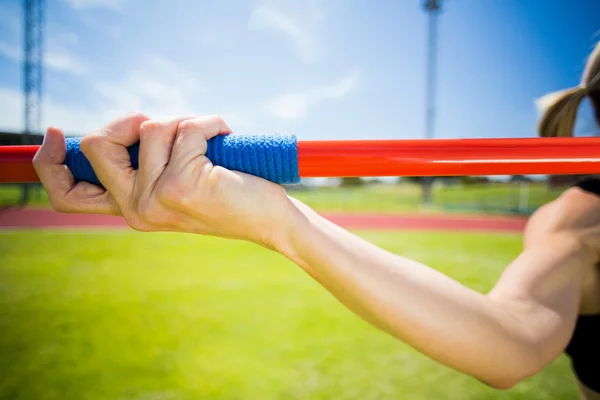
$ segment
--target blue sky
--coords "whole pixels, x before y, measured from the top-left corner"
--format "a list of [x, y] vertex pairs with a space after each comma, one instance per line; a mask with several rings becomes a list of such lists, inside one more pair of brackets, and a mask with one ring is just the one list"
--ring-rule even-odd
[[[82, 134], [129, 110], [137, 110], [158, 118], [169, 114], [223, 114], [235, 132], [257, 134], [294, 133], [301, 139], [352, 139], [417, 138], [424, 137], [427, 19], [419, 0], [167, 0], [47, 0], [45, 97], [42, 124], [61, 126], [70, 134]], [[578, 84], [587, 56], [600, 37], [600, 2], [593, 0], [446, 0], [439, 21], [439, 50], [436, 137], [534, 137], [538, 115], [533, 101], [543, 94]], [[22, 21], [21, 0], [0, 0], [0, 129], [22, 130], [21, 64]], [[581, 129], [591, 128], [587, 103], [582, 109]]]

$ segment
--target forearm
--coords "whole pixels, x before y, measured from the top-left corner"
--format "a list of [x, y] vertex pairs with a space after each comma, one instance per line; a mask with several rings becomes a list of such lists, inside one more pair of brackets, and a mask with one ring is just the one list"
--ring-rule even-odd
[[525, 375], [518, 370], [531, 368], [525, 363], [535, 356], [535, 351], [528, 341], [521, 323], [486, 296], [463, 286], [457, 282], [427, 266], [392, 254], [369, 243], [331, 223], [301, 204], [295, 203], [298, 207], [289, 239], [281, 246], [280, 251], [312, 276], [349, 308], [366, 320], [407, 343], [421, 352], [440, 362], [495, 386], [500, 386], [514, 374]]

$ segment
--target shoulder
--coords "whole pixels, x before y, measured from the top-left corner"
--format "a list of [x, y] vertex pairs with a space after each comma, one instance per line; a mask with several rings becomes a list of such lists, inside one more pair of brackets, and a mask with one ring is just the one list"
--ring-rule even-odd
[[593, 237], [594, 241], [600, 242], [600, 178], [586, 178], [563, 192], [559, 197], [539, 208], [531, 217], [528, 222], [524, 233], [526, 242], [534, 241], [555, 234], [561, 234], [573, 235], [583, 239]]
[[531, 220], [545, 219], [549, 218], [553, 220], [573, 219], [575, 217], [589, 213], [596, 214], [600, 209], [600, 176], [595, 175], [582, 178], [575, 184], [564, 191], [554, 200], [539, 208], [533, 215]]

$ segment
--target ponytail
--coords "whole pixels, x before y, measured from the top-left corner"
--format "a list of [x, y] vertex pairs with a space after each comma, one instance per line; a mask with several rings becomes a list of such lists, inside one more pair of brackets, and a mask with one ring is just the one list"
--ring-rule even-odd
[[596, 121], [600, 126], [600, 43], [598, 43], [588, 60], [582, 79], [581, 84], [577, 87], [557, 92], [551, 93], [538, 100], [538, 106], [544, 111], [537, 129], [541, 137], [568, 137], [573, 135], [579, 107], [583, 99], [589, 96], [595, 112]]

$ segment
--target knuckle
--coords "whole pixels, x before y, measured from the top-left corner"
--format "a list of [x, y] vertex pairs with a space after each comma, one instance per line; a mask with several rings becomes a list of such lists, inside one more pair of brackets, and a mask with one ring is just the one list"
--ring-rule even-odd
[[224, 125], [225, 123], [225, 122], [224, 118], [219, 115], [213, 115], [209, 118], [211, 118], [213, 122], [218, 124], [220, 125]]
[[102, 149], [105, 145], [107, 141], [106, 137], [100, 133], [93, 133], [85, 136], [81, 139], [80, 144], [80, 149], [86, 156]]
[[147, 225], [141, 222], [135, 221], [129, 221], [125, 220], [130, 228], [136, 231], [141, 232], [152, 232], [152, 229]]
[[162, 221], [163, 210], [157, 202], [149, 200], [139, 202], [137, 213], [141, 219], [148, 224], [152, 224], [153, 225], [161, 223]]
[[148, 232], [152, 231], [150, 225], [145, 222], [141, 217], [130, 212], [125, 212], [127, 213], [123, 213], [123, 218], [129, 227], [133, 229], [140, 232]]
[[193, 119], [189, 120], [186, 120], [179, 123], [178, 128], [178, 133], [181, 135], [185, 135], [197, 130], [201, 129], [201, 125], [198, 124], [197, 120]]
[[185, 207], [189, 205], [192, 192], [188, 184], [182, 180], [177, 178], [175, 179], [164, 179], [157, 184], [156, 191], [156, 197], [158, 202], [168, 207]]
[[155, 195], [158, 202], [164, 205], [168, 205], [171, 201], [171, 197], [172, 195], [169, 190], [168, 185], [169, 184], [165, 183], [164, 179], [160, 179], [155, 188]]
[[151, 120], [142, 123], [140, 127], [140, 142], [149, 141], [155, 141], [168, 142], [172, 135], [171, 130], [165, 122], [153, 120]]
[[63, 198], [56, 196], [52, 193], [48, 193], [48, 199], [51, 206], [54, 210], [60, 213], [67, 213], [71, 212], [71, 208]]
[[134, 230], [140, 232], [152, 232], [153, 230], [147, 225], [143, 223], [139, 222], [135, 222], [127, 221], [129, 227]]
[[125, 119], [134, 124], [139, 125], [150, 119], [149, 117], [142, 113], [141, 112], [131, 111], [125, 115]]
[[155, 134], [160, 131], [164, 124], [159, 121], [153, 120], [143, 122], [140, 126], [140, 136], [142, 137], [147, 136], [151, 136]]

